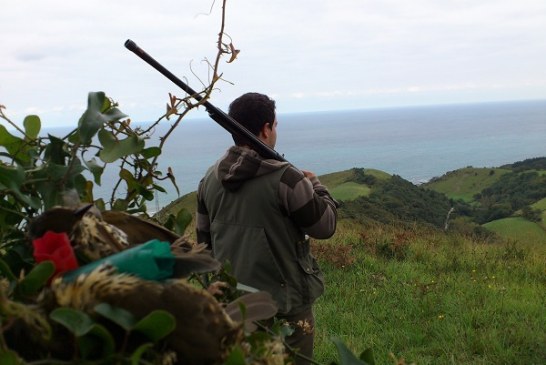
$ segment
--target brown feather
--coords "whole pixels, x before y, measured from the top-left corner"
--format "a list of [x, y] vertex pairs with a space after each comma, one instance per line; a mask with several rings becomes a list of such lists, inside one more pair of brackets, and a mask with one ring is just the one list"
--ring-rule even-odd
[[120, 211], [103, 211], [102, 216], [103, 220], [110, 224], [115, 226], [125, 232], [128, 236], [128, 240], [131, 245], [144, 243], [154, 239], [157, 239], [161, 241], [172, 243], [181, 237], [179, 235], [148, 219], [143, 218]]
[[235, 322], [243, 322], [245, 330], [251, 332], [255, 330], [256, 326], [253, 322], [272, 318], [276, 314], [278, 309], [276, 304], [269, 293], [264, 291], [260, 291], [258, 292], [246, 294], [227, 304], [224, 310], [229, 317]]

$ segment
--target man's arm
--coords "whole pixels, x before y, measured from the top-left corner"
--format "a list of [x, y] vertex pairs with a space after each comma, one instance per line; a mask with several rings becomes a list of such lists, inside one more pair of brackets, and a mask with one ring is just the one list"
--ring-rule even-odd
[[202, 181], [201, 181], [198, 188], [197, 195], [197, 201], [196, 224], [196, 238], [198, 243], [206, 243], [209, 249], [212, 249], [211, 244], [210, 225], [210, 221], [207, 209], [202, 198], [202, 194], [201, 190], [202, 186]]
[[305, 233], [314, 238], [323, 239], [329, 238], [335, 233], [337, 220], [337, 214], [336, 203], [326, 188], [313, 173], [307, 171], [303, 172], [291, 167], [284, 172], [280, 182], [279, 193], [282, 205], [286, 209], [287, 213], [294, 221]]

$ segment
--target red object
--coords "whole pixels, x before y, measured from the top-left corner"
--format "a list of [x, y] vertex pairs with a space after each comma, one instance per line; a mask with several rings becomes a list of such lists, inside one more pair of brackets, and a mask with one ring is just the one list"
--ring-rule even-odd
[[42, 237], [33, 240], [34, 251], [33, 255], [37, 263], [48, 260], [53, 261], [56, 269], [53, 277], [70, 270], [76, 269], [79, 266], [68, 236], [66, 233], [58, 233], [51, 231], [47, 231]]

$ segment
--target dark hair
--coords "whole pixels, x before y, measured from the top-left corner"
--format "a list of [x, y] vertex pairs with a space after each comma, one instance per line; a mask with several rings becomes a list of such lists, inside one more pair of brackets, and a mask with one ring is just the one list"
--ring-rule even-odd
[[[270, 98], [266, 95], [254, 92], [250, 92], [242, 95], [236, 99], [230, 104], [228, 114], [239, 123], [255, 135], [258, 136], [264, 124], [271, 123], [271, 128], [275, 120], [275, 101]], [[234, 143], [238, 145], [243, 145], [247, 143], [244, 139], [237, 136], [233, 136]]]

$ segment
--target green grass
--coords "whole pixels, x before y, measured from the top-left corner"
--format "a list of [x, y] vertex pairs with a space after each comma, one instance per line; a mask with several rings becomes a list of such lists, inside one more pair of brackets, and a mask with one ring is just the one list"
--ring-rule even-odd
[[524, 242], [536, 242], [546, 244], [546, 232], [541, 225], [527, 220], [521, 217], [511, 217], [497, 220], [484, 224], [484, 227], [499, 234], [501, 236]]
[[540, 200], [531, 205], [532, 208], [535, 209], [539, 209], [543, 211], [546, 211], [546, 198], [544, 198]]
[[507, 169], [493, 168], [478, 168], [468, 167], [450, 172], [432, 182], [425, 184], [425, 186], [433, 190], [446, 194], [449, 198], [458, 199], [468, 202], [472, 202], [474, 195], [480, 192], [485, 188], [491, 185], [499, 179], [502, 175], [511, 171]]
[[546, 270], [546, 246], [532, 243], [508, 243], [482, 244], [461, 236], [451, 236], [436, 232], [399, 231], [394, 228], [377, 228], [365, 231], [357, 225], [341, 224], [338, 233], [331, 240], [315, 242], [313, 248], [324, 270], [327, 283], [325, 294], [316, 303], [317, 331], [315, 358], [322, 364], [335, 357], [336, 351], [331, 341], [331, 337], [339, 337], [357, 354], [369, 347], [373, 348], [376, 364], [394, 364], [389, 354], [419, 364], [543, 364], [546, 357]]
[[380, 180], [386, 180], [390, 178], [391, 176], [391, 175], [383, 171], [375, 169], [365, 169], [365, 173], [373, 176]]
[[538, 223], [545, 231], [546, 233], [546, 198], [544, 198], [535, 203], [531, 205], [531, 208], [536, 209], [538, 209], [542, 211], [541, 217], [541, 221]]
[[[518, 232], [517, 240], [488, 243], [478, 242], [462, 236], [448, 235], [438, 231], [402, 230], [398, 227], [380, 226], [366, 229], [360, 224], [346, 220], [339, 221], [336, 235], [329, 240], [313, 242], [313, 251], [318, 258], [326, 277], [326, 290], [315, 306], [317, 330], [316, 335], [315, 358], [321, 365], [339, 357], [331, 338], [339, 337], [357, 354], [371, 346], [375, 355], [376, 365], [393, 364], [393, 357], [418, 365], [431, 364], [491, 365], [496, 364], [544, 364], [546, 354], [546, 243], [528, 236], [541, 227], [521, 218], [510, 218], [490, 223], [497, 232], [504, 232], [509, 235]], [[352, 175], [351, 169], [343, 172], [320, 176], [321, 182], [328, 186], [336, 198], [353, 198], [358, 194], [367, 194], [366, 186], [347, 182]], [[472, 180], [487, 179], [504, 172], [489, 175], [489, 168], [458, 183], [463, 196], [469, 197], [474, 194]], [[169, 208], [176, 211], [180, 206], [195, 212], [195, 192], [184, 197]], [[546, 203], [545, 198], [532, 206], [536, 209], [544, 209]], [[378, 178], [388, 178], [388, 174], [378, 172]], [[194, 229], [191, 225], [186, 232], [193, 235]]]
[[338, 200], [342, 200], [346, 201], [355, 199], [356, 197], [369, 195], [371, 190], [368, 186], [360, 184], [353, 182], [347, 182], [337, 186], [330, 190], [331, 195]]
[[351, 179], [354, 175], [352, 171], [353, 170], [344, 170], [346, 171], [337, 172], [323, 175], [319, 176], [321, 183], [325, 185], [330, 189], [334, 188], [335, 186], [340, 185], [346, 182]]
[[[319, 176], [321, 183], [328, 187], [330, 191], [336, 188], [336, 187], [345, 183], [349, 181], [354, 178], [354, 174], [352, 169], [338, 172], [323, 175]], [[374, 169], [365, 169], [365, 174], [373, 176], [380, 180], [385, 180], [391, 177], [391, 175], [387, 173], [380, 170]]]

